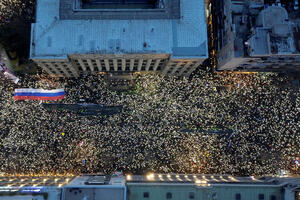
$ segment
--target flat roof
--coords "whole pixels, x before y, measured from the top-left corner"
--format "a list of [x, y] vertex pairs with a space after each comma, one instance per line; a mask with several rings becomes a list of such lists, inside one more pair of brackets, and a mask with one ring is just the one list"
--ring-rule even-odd
[[180, 0], [180, 7], [181, 19], [150, 19], [128, 20], [113, 20], [109, 19], [103, 20], [60, 20], [59, 16], [60, 8], [60, 0], [37, 0], [36, 23], [32, 24], [31, 45], [30, 57], [33, 59], [62, 59], [67, 58], [68, 54], [139, 54], [170, 54], [174, 58], [208, 58], [207, 29], [205, 13], [205, 4], [204, 0]]
[[117, 177], [112, 176], [102, 175], [81, 175], [83, 176], [78, 176], [73, 179], [66, 185], [65, 186], [65, 187], [70, 188], [74, 187], [91, 188], [101, 188], [105, 187], [116, 188], [120, 188], [125, 186], [125, 177], [123, 176], [115, 176]]

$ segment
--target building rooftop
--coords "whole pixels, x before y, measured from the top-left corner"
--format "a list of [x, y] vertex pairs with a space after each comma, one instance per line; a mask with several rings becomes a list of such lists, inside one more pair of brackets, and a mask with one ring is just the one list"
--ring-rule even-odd
[[125, 177], [122, 175], [115, 176], [101, 175], [97, 175], [93, 176], [89, 175], [84, 175], [82, 176], [78, 176], [71, 181], [64, 187], [83, 187], [87, 188], [92, 187], [92, 188], [99, 187], [103, 187], [107, 186], [112, 187], [124, 187], [125, 185]]
[[232, 14], [234, 35], [235, 39], [234, 44], [235, 57], [253, 57], [258, 56], [285, 55], [298, 54], [300, 53], [299, 42], [299, 36], [298, 36], [300, 25], [298, 16], [294, 16], [295, 10], [279, 5], [267, 6], [260, 2], [246, 2], [242, 3], [239, 1], [232, 1]]
[[[136, 20], [130, 19], [88, 19], [90, 18], [63, 20], [60, 19], [60, 10], [61, 3], [70, 0], [37, 0], [36, 23], [32, 24], [31, 45], [30, 57], [33, 59], [66, 59], [68, 54], [160, 54], [170, 54], [175, 58], [204, 58], [208, 57], [207, 42], [207, 33], [205, 13], [205, 2], [197, 0], [180, 0], [180, 19], [140, 19]], [[68, 9], [72, 9], [71, 4], [65, 4]], [[101, 15], [100, 11], [94, 14]], [[71, 11], [75, 15], [77, 11]], [[147, 16], [144, 12], [143, 16]]]
[[106, 175], [85, 175], [73, 177], [74, 176], [0, 176], [0, 196], [4, 196], [4, 199], [11, 199], [6, 197], [13, 196], [14, 199], [47, 199], [51, 200], [64, 199], [68, 200], [87, 199], [105, 199], [126, 200], [126, 194], [125, 179], [122, 173], [117, 172], [110, 176]]

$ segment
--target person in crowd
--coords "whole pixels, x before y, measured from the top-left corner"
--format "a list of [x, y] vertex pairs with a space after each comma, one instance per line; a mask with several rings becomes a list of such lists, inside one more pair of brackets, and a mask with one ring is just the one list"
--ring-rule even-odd
[[[168, 77], [156, 74], [143, 74], [136, 78], [136, 91], [118, 93], [108, 89], [106, 81], [102, 75], [92, 75], [76, 78], [54, 79], [44, 74], [26, 75], [20, 79], [21, 87], [0, 78], [0, 172], [29, 174], [34, 173], [66, 173], [81, 174], [83, 169], [87, 173], [120, 171], [135, 173], [144, 173], [150, 170], [163, 173], [211, 173], [245, 175], [275, 174], [280, 169], [290, 168], [290, 161], [300, 156], [300, 119], [300, 90], [286, 84], [287, 78], [271, 73], [243, 74], [231, 73], [216, 73], [201, 71], [192, 78]], [[109, 105], [123, 105], [123, 112], [112, 115], [81, 116], [69, 111], [60, 110], [48, 112], [38, 101], [14, 101], [13, 95], [15, 87], [52, 89], [65, 88], [66, 97], [57, 103], [74, 104], [86, 99], [94, 103]]]

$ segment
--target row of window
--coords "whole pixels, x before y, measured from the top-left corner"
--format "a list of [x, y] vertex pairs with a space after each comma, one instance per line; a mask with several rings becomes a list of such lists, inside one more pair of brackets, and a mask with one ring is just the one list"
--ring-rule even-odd
[[295, 69], [297, 69], [294, 67], [300, 67], [300, 65], [298, 64], [288, 64], [284, 63], [280, 65], [276, 64], [266, 63], [265, 62], [263, 66], [247, 64], [241, 64], [240, 66], [236, 67], [237, 70], [250, 69], [264, 70], [265, 69], [279, 69], [284, 68], [289, 69], [287, 68], [292, 69], [290, 68]]
[[[169, 67], [167, 74], [173, 73], [172, 72], [176, 67], [177, 66], [178, 66], [176, 71], [175, 72], [174, 74], [179, 74], [182, 69], [187, 63], [188, 62], [184, 62], [179, 65], [178, 64], [178, 62], [174, 62], [170, 65], [170, 69]], [[194, 61], [193, 61], [190, 66], [185, 69], [185, 71], [183, 71], [183, 74], [189, 73], [188, 72], [192, 67], [196, 67], [194, 65], [198, 62]]]
[[[89, 72], [93, 71], [97, 72], [102, 71], [100, 72], [115, 71], [114, 65], [116, 61], [117, 63], [117, 71], [128, 71], [126, 72], [134, 71], [138, 71], [138, 67], [140, 60], [137, 59], [133, 60], [133, 68], [131, 70], [130, 67], [130, 63], [132, 62], [130, 59], [126, 59], [125, 62], [125, 70], [123, 70], [122, 65], [122, 59], [112, 60], [113, 59], [107, 60], [109, 65], [109, 69], [106, 68], [105, 61], [103, 60], [98, 60], [98, 64], [96, 60], [92, 59], [90, 60], [92, 64], [93, 69], [91, 69], [91, 67], [88, 62], [88, 60], [83, 59], [82, 61], [86, 69], [84, 70], [80, 64], [78, 60], [74, 60], [75, 65], [78, 67], [80, 73], [85, 72], [83, 71]], [[56, 74], [57, 74], [57, 69], [61, 74], [65, 74], [65, 70], [70, 76], [74, 76], [74, 75], [67, 64], [63, 63], [59, 64], [55, 62], [42, 62], [42, 63], [51, 73]], [[167, 73], [170, 74], [178, 65], [177, 69], [174, 74], [179, 74], [182, 69], [187, 63], [188, 62], [179, 62], [181, 63], [179, 66], [177, 61], [171, 63], [170, 67]], [[161, 71], [164, 65], [166, 64], [167, 60], [165, 59], [161, 59], [155, 71]], [[157, 61], [153, 59], [150, 63], [149, 67], [147, 70], [150, 71], [154, 71], [154, 67], [156, 62]], [[184, 68], [183, 74], [185, 74], [197, 63], [196, 61], [192, 61], [190, 66], [185, 69]], [[142, 60], [141, 71], [146, 71], [146, 66], [148, 61], [149, 60]], [[101, 67], [101, 69], [99, 69], [99, 68], [99, 63]]]
[[[107, 60], [109, 66], [109, 70], [107, 70], [105, 63], [105, 60], [101, 59], [102, 60], [98, 60], [98, 65], [96, 60], [92, 59], [90, 61], [92, 65], [93, 69], [91, 69], [91, 67], [86, 59], [83, 59], [82, 62], [84, 65], [87, 71], [116, 71], [114, 67], [116, 62], [117, 67], [117, 71], [123, 71], [122, 68], [122, 59], [118, 59], [114, 60], [111, 59]], [[140, 60], [138, 59], [134, 59], [133, 62], [133, 68], [134, 69], [130, 70], [130, 63], [132, 62], [130, 59], [126, 59], [125, 62], [125, 71], [136, 71], [138, 70], [138, 66], [140, 62]], [[155, 71], [160, 71], [164, 65], [165, 65], [166, 61], [165, 59], [161, 59], [156, 69], [154, 69], [156, 61], [154, 58], [150, 63], [148, 71], [149, 70], [150, 71], [157, 70]], [[141, 71], [146, 71], [146, 66], [148, 62], [148, 60], [142, 60]], [[82, 67], [79, 62], [78, 60], [74, 60], [74, 62], [77, 66], [80, 71], [83, 71]], [[101, 69], [98, 68], [100, 67]]]
[[[195, 199], [195, 193], [193, 192], [189, 192], [188, 197], [190, 199]], [[240, 193], [236, 193], [235, 196], [235, 200], [242, 200], [242, 197]], [[172, 199], [173, 196], [171, 192], [167, 192], [166, 195], [166, 199]], [[265, 195], [263, 194], [259, 194], [258, 196], [258, 200], [265, 200]], [[144, 192], [143, 195], [144, 198], [150, 198], [150, 193], [148, 192]], [[269, 200], [276, 200], [276, 196], [274, 195], [270, 195]], [[215, 192], [212, 196], [212, 198], [216, 200], [217, 198], [217, 196]]]
[[[259, 200], [265, 200], [265, 195], [263, 194], [259, 194], [258, 197]], [[269, 200], [276, 200], [276, 196], [275, 195], [271, 195], [269, 198]]]
[[273, 62], [278, 62], [278, 60], [285, 61], [289, 61], [287, 60], [293, 61], [298, 60], [296, 61], [300, 61], [300, 57], [262, 57], [261, 60]]
[[247, 61], [250, 63], [267, 63], [265, 62], [274, 63], [278, 63], [278, 61], [284, 61], [291, 62], [298, 61], [298, 62], [300, 61], [300, 57], [274, 57], [276, 58], [270, 57], [263, 57], [259, 59], [258, 58], [256, 59], [252, 59]]
[[[44, 62], [42, 62], [43, 64], [51, 73], [56, 74], [57, 74], [56, 71], [57, 69], [61, 74], [65, 74], [65, 72], [63, 71], [68, 71], [66, 72], [71, 76], [73, 76], [73, 73], [72, 72], [66, 63], [61, 63], [60, 65], [55, 62], [48, 63]], [[65, 69], [63, 70], [63, 69], [59, 66], [61, 66]], [[53, 69], [54, 68], [56, 69]]]
[[[172, 195], [173, 196], [171, 192], [167, 192], [166, 195], [166, 199], [172, 199]], [[195, 199], [195, 195], [194, 192], [190, 192], [189, 195], [189, 199]], [[144, 198], [150, 198], [150, 196], [149, 192], [144, 192], [143, 195]]]
[[[170, 65], [170, 66], [174, 67], [178, 65], [179, 67], [183, 67], [188, 63], [186, 62], [173, 61]], [[189, 63], [191, 63], [191, 65], [195, 65], [198, 61], [193, 61]]]

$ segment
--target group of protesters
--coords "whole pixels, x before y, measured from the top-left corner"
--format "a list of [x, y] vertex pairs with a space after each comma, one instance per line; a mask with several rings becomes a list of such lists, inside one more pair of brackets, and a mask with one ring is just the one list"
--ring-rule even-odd
[[[165, 173], [210, 173], [244, 175], [276, 174], [280, 168], [298, 171], [295, 161], [300, 155], [300, 89], [292, 86], [287, 77], [274, 73], [253, 73], [249, 74], [227, 73], [216, 73], [201, 71], [189, 78], [165, 76], [157, 74], [140, 74], [135, 81], [134, 91], [115, 92], [109, 88], [103, 75], [86, 75], [76, 78], [51, 78], [44, 74], [26, 75], [20, 79], [19, 86], [2, 79], [0, 81], [0, 172], [26, 174], [43, 173], [72, 174], [121, 171], [141, 174], [149, 171]], [[66, 97], [54, 103], [73, 104], [84, 101], [88, 103], [102, 104], [112, 106], [123, 105], [123, 112], [111, 115], [82, 116], [68, 110], [46, 110], [42, 103], [53, 103], [49, 101], [14, 101], [14, 88], [37, 88], [50, 89], [65, 88]]]

